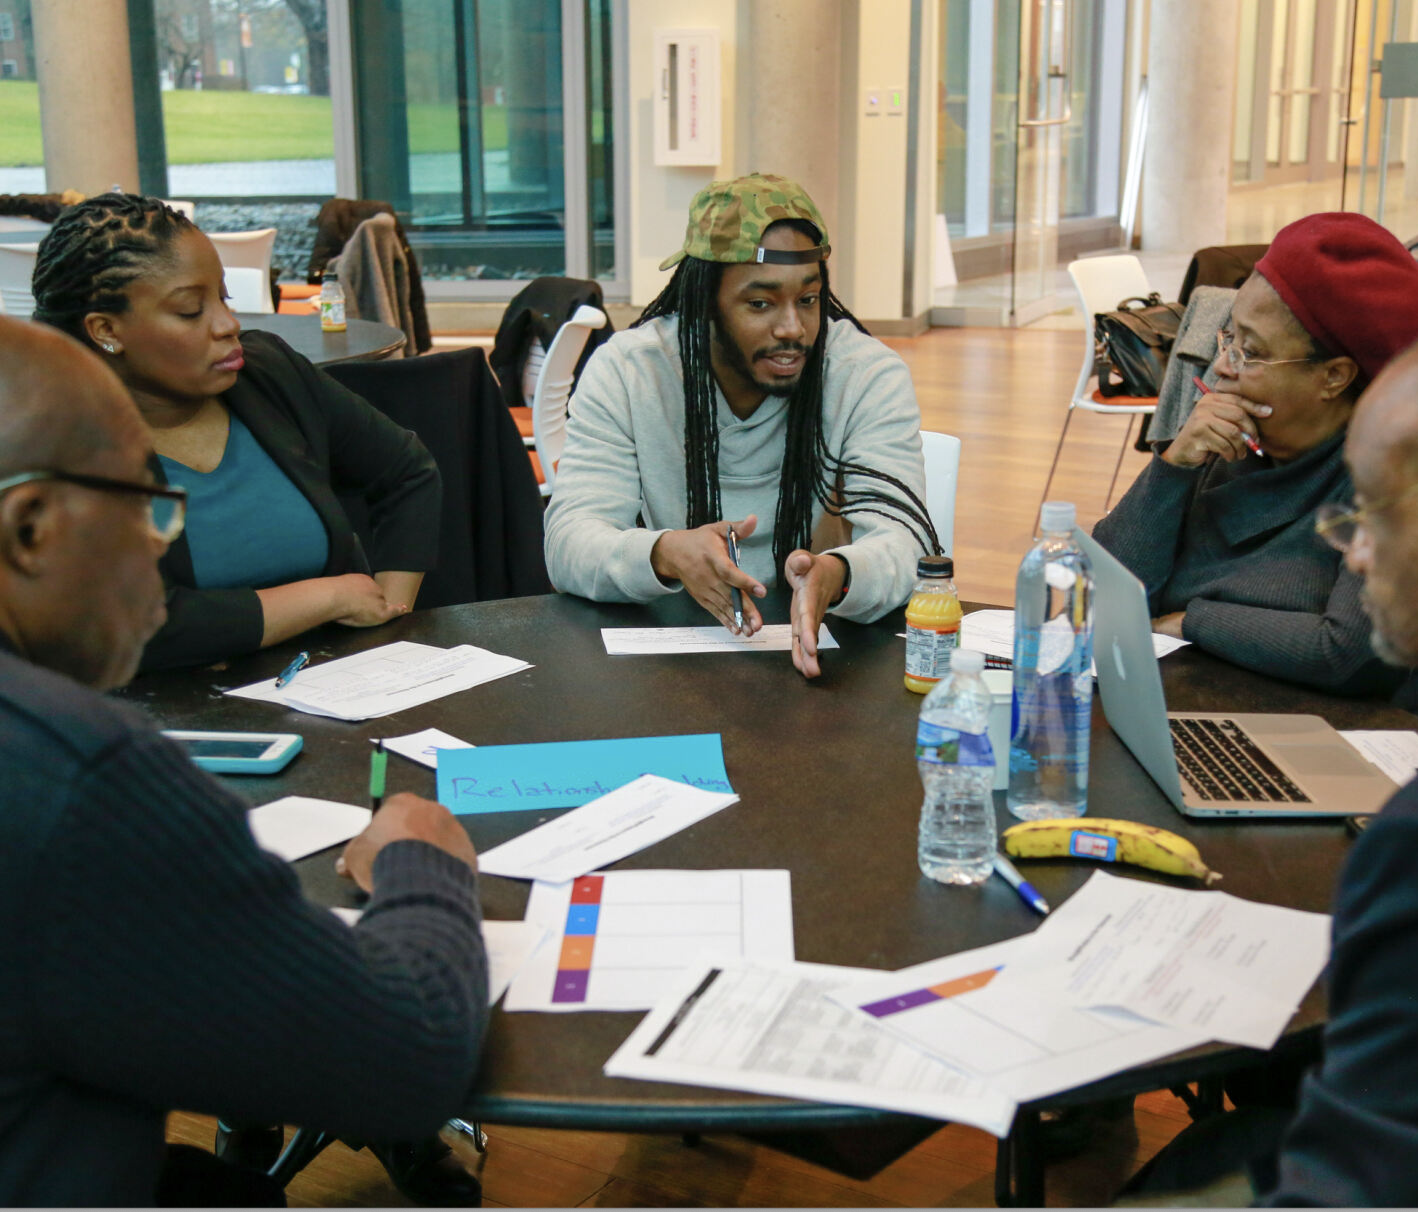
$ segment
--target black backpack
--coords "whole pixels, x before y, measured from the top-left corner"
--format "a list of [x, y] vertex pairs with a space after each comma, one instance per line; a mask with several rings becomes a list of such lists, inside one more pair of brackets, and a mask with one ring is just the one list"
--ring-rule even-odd
[[1094, 321], [1100, 395], [1106, 397], [1118, 396], [1155, 397], [1159, 394], [1172, 347], [1185, 311], [1180, 303], [1165, 303], [1154, 291], [1147, 298], [1135, 297], [1121, 300], [1117, 310], [1097, 314]]

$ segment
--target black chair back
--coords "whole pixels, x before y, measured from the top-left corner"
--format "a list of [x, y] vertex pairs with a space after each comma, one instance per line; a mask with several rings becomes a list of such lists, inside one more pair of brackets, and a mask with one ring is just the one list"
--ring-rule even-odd
[[[438, 463], [443, 484], [438, 567], [426, 575], [417, 603], [424, 608], [550, 592], [543, 552], [543, 505], [523, 443], [502, 401], [482, 349], [474, 347], [416, 358], [332, 363], [323, 369], [397, 423], [417, 434]], [[367, 541], [370, 530], [363, 498], [341, 497], [355, 530]]]

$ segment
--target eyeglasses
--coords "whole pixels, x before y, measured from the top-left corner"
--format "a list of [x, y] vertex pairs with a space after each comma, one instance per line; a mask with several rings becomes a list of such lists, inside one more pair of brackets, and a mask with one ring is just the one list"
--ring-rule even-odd
[[0, 494], [26, 483], [52, 481], [69, 483], [101, 491], [140, 495], [148, 497], [149, 525], [154, 537], [165, 543], [172, 543], [184, 528], [187, 493], [184, 489], [46, 469], [23, 472], [0, 480]]
[[1223, 330], [1217, 332], [1218, 353], [1226, 358], [1227, 363], [1232, 372], [1239, 375], [1249, 366], [1272, 366], [1313, 361], [1313, 357], [1272, 360], [1268, 360], [1247, 356], [1235, 343], [1235, 334]]
[[1328, 545], [1341, 552], [1349, 551], [1357, 539], [1359, 530], [1372, 515], [1387, 509], [1418, 492], [1418, 482], [1406, 490], [1379, 501], [1369, 503], [1359, 508], [1351, 504], [1331, 502], [1320, 505], [1316, 510], [1315, 521], [1315, 531]]

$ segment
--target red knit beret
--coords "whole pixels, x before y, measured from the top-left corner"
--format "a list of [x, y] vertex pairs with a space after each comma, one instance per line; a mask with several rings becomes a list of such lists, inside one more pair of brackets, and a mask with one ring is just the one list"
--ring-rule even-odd
[[1334, 353], [1351, 356], [1369, 378], [1374, 377], [1391, 358], [1418, 339], [1418, 262], [1395, 236], [1366, 216], [1351, 212], [1331, 212], [1310, 215], [1281, 229], [1256, 268], [1274, 288], [1308, 334]]

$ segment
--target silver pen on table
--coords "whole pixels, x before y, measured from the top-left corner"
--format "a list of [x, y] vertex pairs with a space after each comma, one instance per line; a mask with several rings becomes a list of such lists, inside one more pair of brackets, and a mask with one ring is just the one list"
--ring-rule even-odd
[[1009, 859], [1002, 854], [997, 853], [994, 858], [994, 872], [1005, 880], [1016, 892], [1024, 902], [1041, 915], [1048, 915], [1051, 907], [1034, 886], [1027, 881]]
[[[736, 627], [741, 631], [743, 627], [742, 593], [738, 586], [731, 586], [731, 597], [734, 610], [734, 618]], [[730, 558], [736, 569], [740, 568], [740, 557], [738, 539], [731, 524], [727, 531], [727, 545]]]

